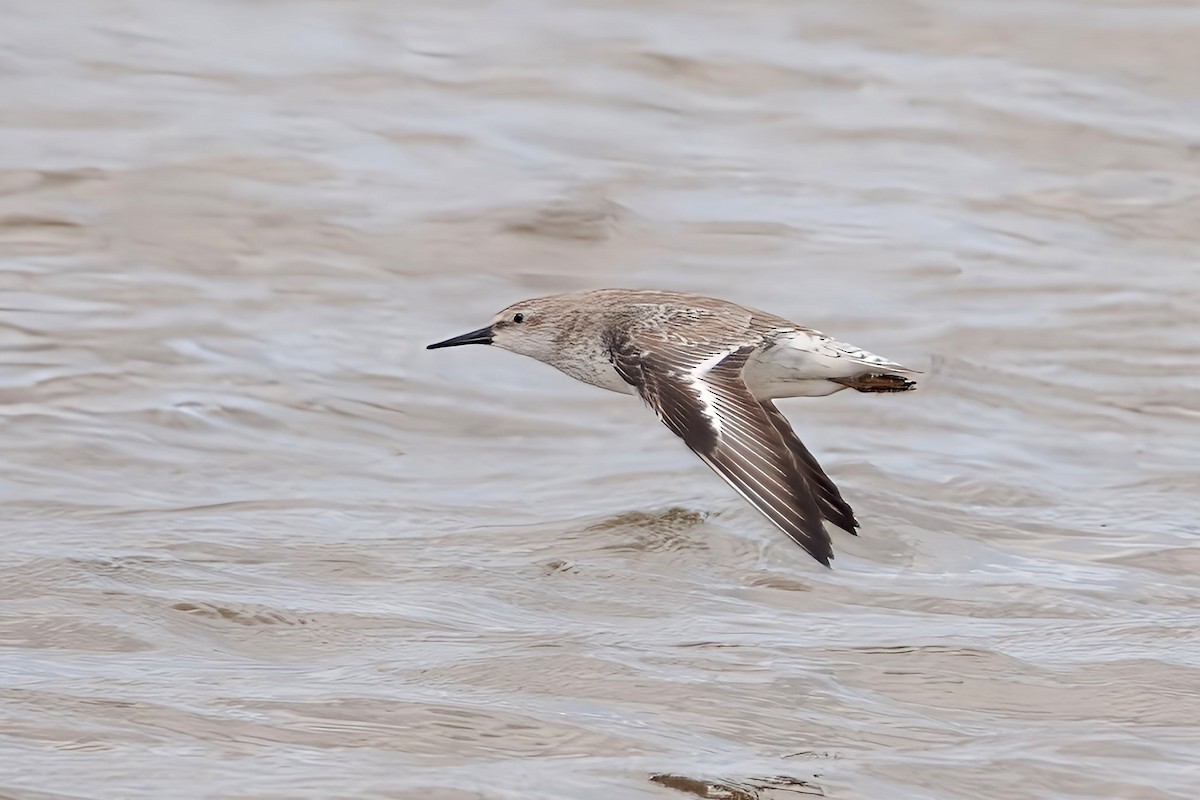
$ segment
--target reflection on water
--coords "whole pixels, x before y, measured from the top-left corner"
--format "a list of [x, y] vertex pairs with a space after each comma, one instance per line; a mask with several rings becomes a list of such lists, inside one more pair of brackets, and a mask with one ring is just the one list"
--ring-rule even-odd
[[[1200, 254], [1200, 8], [1155, 2], [920, 2], [693, 4], [267, 2], [193, 4], [70, 0], [10, 6], [0, 29], [0, 334], [4, 537], [0, 546], [0, 796], [17, 797], [665, 798], [707, 795], [945, 798], [1197, 797], [1200, 684], [1197, 568]], [[824, 571], [745, 506], [634, 400], [585, 387], [531, 361], [485, 348], [429, 353], [422, 349], [524, 296], [603, 285], [703, 292], [771, 310], [928, 370], [920, 393], [788, 401], [783, 408], [858, 511], [862, 536], [837, 536], [836, 570]]]
[[771, 800], [771, 798], [794, 798], [804, 796], [826, 796], [819, 788], [807, 782], [780, 776], [764, 779], [752, 780], [740, 783], [714, 782], [670, 774], [651, 775], [652, 782], [702, 798], [719, 798], [723, 800]]

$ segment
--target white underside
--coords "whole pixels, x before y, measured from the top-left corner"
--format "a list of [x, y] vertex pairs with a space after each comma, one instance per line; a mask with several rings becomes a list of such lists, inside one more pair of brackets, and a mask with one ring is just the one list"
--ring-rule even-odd
[[744, 375], [748, 387], [753, 395], [761, 400], [795, 397], [815, 397], [829, 395], [848, 387], [826, 379], [795, 378], [777, 375], [773, 370], [761, 367], [753, 372], [748, 364]]
[[[749, 358], [743, 370], [743, 376], [749, 389], [759, 399], [826, 396], [847, 388], [830, 378], [847, 378], [872, 372], [911, 372], [900, 365], [851, 345], [835, 341], [821, 334], [796, 331], [778, 337], [773, 346], [758, 351]], [[579, 380], [618, 393], [635, 394], [636, 390], [622, 379], [610, 363], [597, 360], [573, 364], [568, 373]], [[694, 374], [700, 378], [713, 366], [721, 361], [728, 353], [718, 353], [698, 365]]]
[[830, 378], [849, 378], [873, 372], [909, 372], [905, 367], [849, 344], [835, 341], [817, 332], [793, 331], [779, 337], [773, 346], [759, 351], [748, 360], [743, 372], [747, 385], [755, 396], [761, 399], [825, 396], [846, 389], [844, 385], [833, 382]]

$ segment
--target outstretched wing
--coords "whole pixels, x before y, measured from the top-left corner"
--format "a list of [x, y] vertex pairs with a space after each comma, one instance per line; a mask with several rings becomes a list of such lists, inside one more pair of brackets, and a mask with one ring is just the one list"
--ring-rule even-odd
[[788, 444], [790, 450], [797, 461], [815, 495], [823, 517], [852, 535], [857, 535], [856, 529], [859, 525], [850, 506], [842, 497], [837, 487], [797, 436], [786, 418], [769, 399], [760, 403], [775, 428]]
[[821, 522], [822, 514], [805, 469], [793, 453], [793, 445], [781, 432], [770, 411], [755, 399], [741, 377], [742, 368], [755, 347], [716, 347], [704, 342], [663, 342], [639, 343], [632, 337], [621, 337], [610, 343], [612, 362], [619, 375], [637, 390], [668, 428], [678, 435], [702, 460], [758, 510], [826, 567], [832, 555], [830, 539]]

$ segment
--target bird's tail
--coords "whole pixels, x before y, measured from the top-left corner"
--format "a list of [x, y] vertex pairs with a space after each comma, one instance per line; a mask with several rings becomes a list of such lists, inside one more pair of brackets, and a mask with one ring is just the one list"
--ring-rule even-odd
[[917, 385], [915, 381], [901, 375], [893, 373], [864, 373], [852, 377], [828, 379], [834, 382], [861, 392], [900, 392], [915, 389]]

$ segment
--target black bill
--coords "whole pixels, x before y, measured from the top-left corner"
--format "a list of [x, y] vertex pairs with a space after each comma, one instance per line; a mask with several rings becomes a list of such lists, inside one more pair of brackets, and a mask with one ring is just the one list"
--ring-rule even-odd
[[428, 345], [426, 349], [434, 349], [464, 345], [473, 344], [492, 344], [492, 331], [490, 326], [439, 342], [434, 344]]

